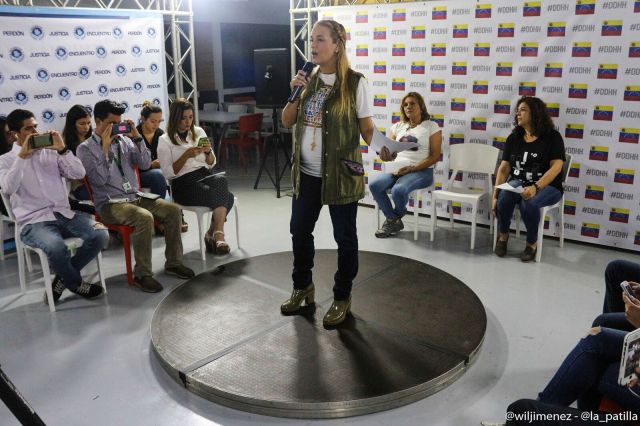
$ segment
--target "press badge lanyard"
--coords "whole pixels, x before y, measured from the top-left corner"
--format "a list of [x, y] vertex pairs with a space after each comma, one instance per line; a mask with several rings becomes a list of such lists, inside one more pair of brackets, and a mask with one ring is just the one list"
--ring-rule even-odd
[[[129, 193], [132, 191], [132, 187], [130, 183], [126, 177], [122, 165], [122, 154], [119, 137], [118, 136], [117, 151], [117, 156], [114, 156], [114, 160], [116, 164], [121, 175], [123, 181], [122, 186], [123, 190], [127, 193]], [[93, 134], [92, 138], [98, 143], [100, 143]]]

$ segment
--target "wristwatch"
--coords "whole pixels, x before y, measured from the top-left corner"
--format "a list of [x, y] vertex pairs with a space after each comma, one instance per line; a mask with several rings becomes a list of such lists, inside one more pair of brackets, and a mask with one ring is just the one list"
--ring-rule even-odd
[[536, 189], [536, 193], [540, 191], [540, 189], [537, 183], [534, 182], [533, 185]]

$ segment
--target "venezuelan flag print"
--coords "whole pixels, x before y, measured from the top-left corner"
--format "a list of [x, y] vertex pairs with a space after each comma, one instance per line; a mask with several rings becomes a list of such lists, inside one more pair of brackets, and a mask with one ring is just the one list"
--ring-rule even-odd
[[597, 79], [617, 79], [618, 64], [599, 64], [597, 75]]
[[392, 56], [405, 56], [405, 45], [400, 43], [397, 43], [392, 45]]
[[356, 56], [368, 56], [368, 45], [357, 45], [356, 48]]
[[593, 113], [593, 120], [602, 121], [612, 121], [613, 117], [614, 108], [613, 106], [609, 106], [595, 105]]
[[374, 40], [385, 40], [386, 38], [386, 27], [375, 27], [373, 31], [373, 36]]
[[431, 55], [435, 57], [436, 56], [446, 56], [446, 43], [433, 43], [431, 46]]
[[411, 64], [411, 74], [425, 74], [425, 62], [423, 61], [413, 61]]
[[458, 144], [462, 144], [465, 142], [463, 133], [452, 133], [449, 138], [449, 144], [452, 145]]
[[510, 114], [510, 100], [496, 100], [494, 103], [494, 113], [499, 114]]
[[452, 65], [452, 75], [467, 75], [467, 63], [465, 62], [453, 62]]
[[596, 0], [577, 0], [575, 10], [575, 15], [586, 15], [595, 14], [595, 6]]
[[613, 222], [624, 223], [628, 223], [630, 210], [629, 209], [619, 208], [611, 208], [610, 211], [609, 217], [609, 221]]
[[358, 11], [356, 14], [356, 23], [368, 23], [368, 12], [366, 11]]
[[599, 238], [599, 234], [600, 226], [599, 224], [585, 223], [583, 221], [581, 229], [581, 235], [583, 236], [595, 238]]
[[444, 116], [440, 114], [432, 114], [431, 116], [431, 120], [436, 123], [437, 123], [440, 128], [442, 128], [444, 125]]
[[404, 91], [405, 89], [405, 79], [401, 78], [393, 78], [392, 81], [392, 90]]
[[398, 8], [400, 9], [394, 9], [392, 15], [392, 21], [395, 22], [399, 22], [406, 21], [406, 9]]
[[498, 26], [498, 32], [497, 34], [498, 38], [513, 38], [515, 35], [515, 24], [513, 23], [500, 23]]
[[635, 171], [632, 169], [621, 169], [617, 168], [616, 170], [615, 168], [614, 182], [624, 184], [629, 184], [633, 185], [634, 181]]
[[426, 30], [425, 26], [413, 26], [412, 29], [411, 34], [411, 38], [414, 39], [425, 39], [426, 35]]
[[587, 98], [588, 90], [588, 85], [586, 84], [570, 84], [569, 89], [568, 98], [579, 99], [585, 99]]
[[362, 154], [365, 154], [369, 152], [369, 147], [365, 142], [361, 141], [359, 147]]
[[608, 150], [609, 150], [607, 146], [591, 146], [589, 154], [589, 159], [595, 161], [608, 161]]
[[512, 76], [512, 73], [513, 67], [511, 62], [498, 62], [496, 65], [496, 76]]
[[545, 77], [556, 78], [560, 78], [562, 77], [563, 69], [563, 64], [561, 63], [546, 63], [545, 66]]
[[394, 112], [392, 113], [391, 122], [394, 124], [400, 121], [401, 119], [401, 113], [399, 112]]
[[570, 168], [568, 176], [574, 178], [579, 178], [580, 174], [580, 164], [578, 163], [572, 163]]
[[640, 57], [640, 42], [631, 42], [630, 44], [628, 57], [632, 58], [636, 58]]
[[490, 43], [475, 43], [474, 48], [474, 56], [479, 57], [477, 56], [483, 57], [490, 56]]
[[576, 213], [576, 203], [575, 201], [565, 200], [564, 206], [563, 209], [563, 213], [567, 215], [575, 215]]
[[640, 231], [636, 231], [636, 233], [634, 239], [634, 245], [640, 245]]
[[536, 92], [536, 83], [534, 82], [521, 82], [519, 85], [519, 95], [522, 96], [535, 96]]
[[487, 125], [487, 119], [484, 117], [472, 117], [471, 124], [471, 129], [474, 130], [486, 131]]
[[607, 20], [603, 22], [601, 32], [601, 36], [621, 36], [622, 34], [623, 20]]
[[558, 103], [547, 103], [547, 110], [550, 116], [555, 118], [559, 117], [560, 104]]
[[382, 160], [378, 159], [374, 159], [373, 164], [373, 170], [380, 171], [382, 171], [382, 164], [383, 164]]
[[531, 17], [540, 16], [541, 12], [541, 2], [525, 2], [523, 8], [523, 16], [526, 17]]
[[572, 57], [591, 57], [591, 46], [592, 46], [591, 42], [574, 42], [572, 48]]
[[452, 98], [451, 101], [451, 111], [465, 111], [466, 107], [466, 103], [464, 98]]
[[523, 42], [521, 45], [521, 57], [537, 57], [538, 55], [539, 42]]
[[374, 107], [386, 107], [386, 96], [382, 94], [377, 94], [379, 95], [374, 95]]
[[432, 20], [446, 20], [447, 18], [447, 7], [445, 6], [435, 6], [432, 11]]
[[468, 24], [457, 24], [453, 26], [453, 38], [468, 38]]
[[494, 137], [492, 143], [493, 146], [503, 151], [506, 144], [506, 138], [502, 137]]
[[640, 129], [636, 128], [621, 128], [620, 130], [618, 142], [627, 143], [633, 143], [637, 144], [640, 139]]
[[492, 10], [491, 8], [491, 4], [490, 4], [484, 3], [486, 4], [480, 4], [476, 5], [475, 14], [475, 19], [491, 18], [491, 14]]
[[434, 93], [441, 93], [445, 92], [445, 80], [439, 79], [433, 79], [435, 80], [431, 80], [431, 92]]
[[625, 89], [624, 96], [624, 100], [627, 101], [640, 101], [640, 86], [626, 86]]
[[565, 130], [565, 137], [568, 138], [579, 139], [583, 139], [584, 127], [584, 125], [580, 124], [567, 124]]
[[566, 22], [551, 22], [548, 24], [547, 31], [547, 37], [564, 37], [566, 32]]
[[461, 213], [462, 208], [462, 204], [459, 202], [452, 202], [451, 205], [452, 211], [454, 215], [460, 215]]
[[377, 74], [386, 74], [386, 62], [382, 61], [375, 61], [374, 64], [374, 73]]
[[584, 198], [586, 199], [599, 200], [603, 200], [604, 194], [604, 186], [587, 185], [585, 189], [585, 194]]
[[472, 89], [472, 93], [477, 94], [488, 94], [488, 81], [486, 80], [474, 80], [473, 82]]

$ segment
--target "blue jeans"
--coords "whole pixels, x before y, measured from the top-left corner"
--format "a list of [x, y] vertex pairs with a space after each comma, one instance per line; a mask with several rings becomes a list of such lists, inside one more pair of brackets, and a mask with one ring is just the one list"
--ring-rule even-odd
[[603, 313], [620, 312], [624, 312], [625, 309], [622, 297], [622, 290], [619, 284], [623, 281], [632, 281], [640, 283], [640, 264], [625, 260], [613, 260], [607, 266], [605, 272], [605, 279], [606, 289], [603, 309]]
[[[109, 239], [108, 230], [94, 230], [95, 221], [87, 215], [75, 214], [73, 218], [69, 219], [59, 213], [55, 213], [56, 220], [42, 222], [26, 225], [21, 232], [21, 240], [27, 245], [41, 249], [45, 252], [51, 268], [62, 280], [66, 288], [73, 291], [83, 282], [80, 272], [107, 244]], [[63, 240], [72, 237], [81, 238], [84, 244], [77, 249], [73, 258]]]
[[[540, 190], [535, 196], [528, 200], [526, 200], [519, 194], [509, 191], [501, 190], [498, 196], [497, 203], [497, 213], [498, 229], [500, 233], [508, 233], [510, 228], [510, 222], [516, 205], [519, 206], [521, 216], [527, 231], [527, 243], [531, 245], [537, 242], [538, 227], [541, 219], [540, 209], [545, 206], [553, 205], [561, 199], [562, 193], [556, 188], [549, 185]], [[508, 182], [514, 187], [522, 186], [522, 181], [515, 179]]]
[[[410, 173], [400, 177], [390, 174], [381, 174], [369, 183], [369, 188], [373, 197], [387, 219], [392, 219], [404, 216], [407, 212], [406, 206], [408, 202], [410, 192], [417, 189], [429, 187], [433, 182], [433, 168], [428, 168], [423, 170]], [[395, 209], [386, 193], [391, 188], [391, 197], [395, 206]]]
[[[315, 252], [313, 232], [322, 207], [321, 196], [322, 179], [301, 173], [299, 195], [293, 197], [290, 227], [294, 258], [292, 278], [294, 289], [303, 289], [312, 282], [312, 273]], [[358, 243], [356, 223], [358, 203], [354, 202], [349, 204], [339, 205], [329, 205], [329, 211], [333, 226], [333, 234], [338, 247], [338, 269], [334, 276], [334, 285], [333, 290], [335, 300], [346, 300], [350, 295], [353, 281], [358, 271]]]
[[161, 199], [165, 199], [167, 191], [167, 183], [161, 169], [148, 169], [140, 172], [140, 181], [142, 187], [149, 188], [151, 193], [159, 195]]
[[[625, 386], [620, 386], [617, 382], [623, 343], [626, 331], [602, 327], [597, 334], [589, 334], [578, 343], [565, 359], [560, 367], [546, 387], [539, 395], [539, 400], [544, 403], [568, 406], [574, 402], [578, 401], [578, 409], [594, 411], [598, 409], [600, 401], [603, 395], [626, 409], [637, 413], [640, 412], [640, 399], [636, 396]], [[640, 386], [636, 386], [633, 390], [640, 393]]]

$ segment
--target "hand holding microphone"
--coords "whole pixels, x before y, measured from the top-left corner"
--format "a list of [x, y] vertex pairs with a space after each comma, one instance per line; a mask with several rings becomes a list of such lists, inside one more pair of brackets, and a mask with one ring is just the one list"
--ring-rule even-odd
[[292, 88], [292, 92], [288, 100], [289, 103], [295, 103], [299, 98], [302, 91], [306, 86], [308, 82], [308, 76], [313, 70], [316, 65], [311, 62], [306, 62], [303, 67], [290, 82], [290, 87]]

